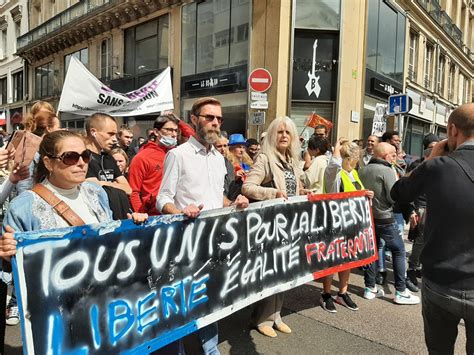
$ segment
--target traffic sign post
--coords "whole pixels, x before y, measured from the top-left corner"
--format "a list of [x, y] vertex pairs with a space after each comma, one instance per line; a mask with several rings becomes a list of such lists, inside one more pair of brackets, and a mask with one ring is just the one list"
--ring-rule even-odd
[[399, 94], [397, 95], [391, 95], [388, 100], [388, 115], [397, 115], [398, 126], [398, 130], [401, 136], [401, 147], [402, 147], [405, 134], [404, 121], [402, 113], [407, 113], [411, 110], [412, 106], [412, 100], [408, 94]]
[[262, 93], [266, 91], [271, 87], [272, 81], [272, 77], [269, 71], [263, 68], [257, 68], [250, 73], [248, 81], [249, 83], [250, 88], [254, 91], [258, 92], [262, 92]]

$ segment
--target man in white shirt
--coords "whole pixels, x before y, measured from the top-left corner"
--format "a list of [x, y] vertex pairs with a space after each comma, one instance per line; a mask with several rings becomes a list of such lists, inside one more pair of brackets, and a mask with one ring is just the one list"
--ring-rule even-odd
[[[227, 172], [223, 156], [213, 145], [220, 136], [220, 127], [223, 121], [221, 105], [217, 99], [207, 97], [196, 100], [191, 110], [191, 120], [195, 128], [196, 134], [185, 143], [169, 151], [165, 159], [164, 172], [161, 188], [157, 200], [157, 209], [163, 214], [184, 214], [191, 218], [197, 217], [201, 210], [209, 210], [234, 205], [240, 208], [246, 208], [249, 203], [246, 197], [239, 195], [233, 203], [224, 195], [224, 182]], [[197, 331], [205, 354], [220, 354], [217, 348], [218, 340], [217, 322]]]

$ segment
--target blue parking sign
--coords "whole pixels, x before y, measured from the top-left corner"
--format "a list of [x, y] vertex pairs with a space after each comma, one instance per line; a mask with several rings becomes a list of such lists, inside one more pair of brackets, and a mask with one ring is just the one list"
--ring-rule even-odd
[[405, 113], [409, 112], [411, 108], [412, 104], [411, 99], [408, 95], [409, 94], [400, 94], [398, 95], [393, 95], [389, 97], [388, 102], [388, 114], [391, 115]]

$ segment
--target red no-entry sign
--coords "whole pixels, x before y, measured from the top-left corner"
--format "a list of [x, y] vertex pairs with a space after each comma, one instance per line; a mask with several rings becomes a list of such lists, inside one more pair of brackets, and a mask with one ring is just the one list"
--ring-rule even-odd
[[250, 88], [254, 91], [260, 92], [264, 92], [268, 90], [270, 87], [272, 83], [272, 77], [269, 71], [263, 68], [258, 68], [254, 70], [253, 70], [249, 76], [249, 80], [248, 80]]

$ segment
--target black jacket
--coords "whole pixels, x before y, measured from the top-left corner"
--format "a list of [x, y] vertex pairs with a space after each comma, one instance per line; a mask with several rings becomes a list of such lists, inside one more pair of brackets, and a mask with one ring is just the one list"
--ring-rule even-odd
[[425, 245], [421, 257], [424, 275], [430, 280], [446, 287], [461, 290], [474, 290], [474, 144], [470, 144], [462, 146], [448, 156], [440, 157], [426, 161], [413, 171], [410, 176], [400, 179], [393, 187], [391, 193], [392, 198], [401, 202], [408, 202], [412, 201], [421, 194], [426, 194], [427, 208], [425, 231]]

